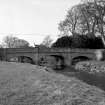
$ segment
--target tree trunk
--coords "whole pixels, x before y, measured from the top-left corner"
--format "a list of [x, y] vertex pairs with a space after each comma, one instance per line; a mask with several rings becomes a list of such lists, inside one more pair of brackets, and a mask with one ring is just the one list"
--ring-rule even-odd
[[104, 35], [100, 36], [102, 37], [102, 41], [104, 45], [105, 48], [105, 36]]

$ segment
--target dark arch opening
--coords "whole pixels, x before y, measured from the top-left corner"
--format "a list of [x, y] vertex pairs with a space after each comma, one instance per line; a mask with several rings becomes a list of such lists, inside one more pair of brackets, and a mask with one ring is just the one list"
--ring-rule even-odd
[[34, 64], [34, 62], [32, 58], [31, 57], [23, 56], [17, 56], [15, 57], [16, 56], [12, 57], [7, 61], [17, 62], [26, 63]]
[[81, 61], [85, 61], [90, 60], [92, 59], [86, 56], [79, 56], [74, 58], [73, 57], [71, 64], [72, 65], [77, 65], [75, 64]]
[[53, 56], [55, 58], [56, 62], [55, 68], [53, 69], [60, 69], [58, 70], [64, 69], [65, 65], [64, 61], [64, 57], [60, 55], [50, 55]]
[[24, 56], [20, 56], [20, 59], [22, 63], [27, 63], [34, 64], [33, 59], [30, 57]]

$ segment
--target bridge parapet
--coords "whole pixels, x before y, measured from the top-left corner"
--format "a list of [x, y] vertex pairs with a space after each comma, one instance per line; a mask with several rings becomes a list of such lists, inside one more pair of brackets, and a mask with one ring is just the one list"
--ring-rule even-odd
[[22, 54], [22, 52], [25, 53], [32, 52], [36, 52], [37, 54], [37, 49], [33, 47], [32, 48], [30, 47], [28, 48], [6, 48], [4, 49], [6, 53], [17, 53], [21, 52]]
[[92, 53], [98, 50], [105, 50], [103, 49], [78, 49], [64, 48], [42, 48], [38, 47], [40, 48], [36, 47], [29, 47], [25, 48], [1, 48], [0, 51], [1, 52], [13, 53], [14, 51], [14, 53], [23, 52], [30, 52], [39, 53], [52, 52], [56, 52], [69, 53], [69, 52], [74, 53], [81, 53], [79, 52], [84, 53], [82, 52], [87, 53]]
[[[56, 52], [69, 53], [69, 52], [74, 53], [72, 52], [76, 53], [81, 52], [92, 53], [96, 51], [96, 50], [100, 50], [98, 49], [79, 49], [75, 48], [77, 49], [65, 48], [43, 48], [45, 49], [39, 48], [39, 52]], [[101, 50], [103, 50], [102, 48]]]

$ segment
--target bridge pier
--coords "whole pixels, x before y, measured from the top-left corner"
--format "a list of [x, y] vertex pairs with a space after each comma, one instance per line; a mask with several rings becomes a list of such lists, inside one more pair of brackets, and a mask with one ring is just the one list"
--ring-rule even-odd
[[24, 63], [23, 62], [24, 57], [23, 56], [19, 56], [18, 58], [18, 62]]

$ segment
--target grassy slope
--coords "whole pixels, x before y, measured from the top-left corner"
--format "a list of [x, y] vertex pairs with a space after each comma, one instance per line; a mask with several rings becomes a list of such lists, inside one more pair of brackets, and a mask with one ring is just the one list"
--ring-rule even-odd
[[43, 68], [29, 64], [8, 63], [5, 62], [0, 62], [0, 105], [105, 105], [105, 93], [101, 90], [95, 87], [90, 86], [72, 77], [67, 77], [60, 74], [58, 74], [51, 72], [46, 72]]

